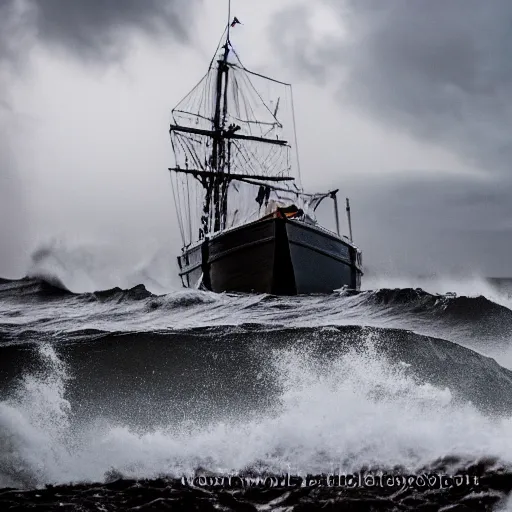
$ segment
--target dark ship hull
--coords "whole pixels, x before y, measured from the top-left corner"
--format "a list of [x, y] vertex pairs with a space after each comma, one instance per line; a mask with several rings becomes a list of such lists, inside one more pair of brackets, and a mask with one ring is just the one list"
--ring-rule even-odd
[[225, 291], [267, 293], [279, 295], [289, 295], [319, 293], [329, 293], [344, 286], [354, 289], [360, 289], [361, 274], [361, 254], [349, 241], [319, 227], [296, 220], [275, 217], [247, 224], [237, 228], [217, 234], [197, 245], [184, 250], [178, 260], [182, 282], [185, 287], [202, 287], [215, 292]]

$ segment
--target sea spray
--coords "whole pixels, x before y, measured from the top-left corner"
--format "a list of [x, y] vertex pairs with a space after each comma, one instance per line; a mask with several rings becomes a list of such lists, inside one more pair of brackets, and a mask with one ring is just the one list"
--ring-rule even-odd
[[506, 465], [512, 461], [512, 441], [509, 436], [511, 419], [492, 420], [476, 410], [472, 405], [456, 402], [450, 391], [419, 381], [409, 374], [408, 365], [392, 364], [377, 350], [378, 340], [371, 331], [346, 353], [333, 357], [318, 358], [305, 342], [293, 348], [275, 349], [269, 355], [269, 363], [282, 391], [269, 410], [255, 418], [242, 415], [237, 419], [211, 421], [205, 426], [180, 424], [170, 409], [167, 427], [143, 431], [91, 417], [89, 422], [73, 426], [72, 405], [65, 398], [70, 373], [51, 345], [41, 345], [42, 368], [25, 375], [13, 396], [0, 403], [1, 485], [31, 486], [74, 481], [103, 481], [113, 474], [139, 478], [149, 478], [164, 474], [177, 478], [194, 476], [201, 468], [215, 475], [242, 474], [256, 475], [290, 473], [303, 475], [339, 471], [354, 472], [370, 467], [385, 470], [399, 466], [408, 472], [422, 471], [444, 456], [454, 456], [453, 472], [482, 457], [494, 456]]
[[0, 403], [0, 441], [2, 449], [0, 451], [0, 486], [15, 485], [32, 486], [58, 477], [62, 471], [61, 449], [65, 444], [69, 429], [69, 419], [70, 403], [64, 398], [65, 386], [68, 376], [65, 364], [59, 359], [53, 345], [42, 343], [37, 349], [40, 359], [39, 369], [24, 375], [10, 398]]

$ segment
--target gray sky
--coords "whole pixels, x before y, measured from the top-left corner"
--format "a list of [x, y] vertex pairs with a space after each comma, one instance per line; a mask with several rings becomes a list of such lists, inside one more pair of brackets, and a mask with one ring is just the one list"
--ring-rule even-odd
[[[367, 250], [368, 258], [378, 266], [384, 264], [384, 257], [395, 266], [413, 269], [425, 265], [427, 273], [434, 271], [472, 269], [488, 275], [510, 275], [512, 265], [509, 257], [512, 223], [510, 160], [512, 156], [512, 74], [510, 25], [512, 21], [512, 5], [509, 1], [446, 0], [324, 0], [313, 8], [305, 2], [292, 5], [273, 20], [273, 38], [290, 61], [319, 86], [328, 86], [334, 90], [338, 105], [351, 111], [387, 132], [382, 145], [360, 142], [373, 157], [373, 163], [379, 171], [374, 183], [365, 182], [358, 169], [353, 174], [353, 194], [360, 198], [362, 245], [382, 253], [382, 260]], [[407, 148], [393, 141], [393, 133], [422, 142], [428, 152], [418, 151], [414, 163], [402, 164], [396, 154]], [[325, 29], [324, 35], [315, 38], [309, 22], [316, 14]], [[457, 161], [435, 158], [432, 148], [449, 152]], [[381, 172], [392, 154], [391, 161], [400, 174]], [[368, 218], [371, 213], [386, 223], [377, 231], [375, 222]], [[380, 235], [393, 244], [377, 242]]]
[[[303, 180], [308, 189], [338, 188], [352, 199], [354, 234], [369, 268], [394, 274], [473, 271], [488, 275], [512, 275], [512, 263], [508, 257], [512, 230], [511, 183], [507, 166], [511, 152], [508, 125], [512, 116], [509, 55], [512, 8], [506, 1], [439, 0], [323, 0], [313, 3], [299, 0], [271, 1], [233, 0], [233, 13], [245, 24], [234, 29], [232, 40], [247, 67], [293, 82]], [[15, 277], [28, 273], [35, 249], [44, 249], [37, 265], [63, 275], [65, 283], [76, 289], [134, 285], [141, 281], [167, 284], [175, 282], [175, 257], [180, 247], [167, 168], [171, 161], [168, 127], [170, 110], [204, 73], [227, 19], [217, 0], [109, 0], [0, 0], [0, 275]]]

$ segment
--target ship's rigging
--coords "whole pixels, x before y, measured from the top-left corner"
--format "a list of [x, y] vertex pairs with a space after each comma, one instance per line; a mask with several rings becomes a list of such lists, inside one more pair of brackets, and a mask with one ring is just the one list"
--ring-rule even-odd
[[293, 155], [288, 140], [296, 138], [291, 85], [249, 70], [244, 67], [230, 41], [230, 28], [240, 22], [235, 18], [226, 28], [207, 72], [199, 82], [172, 111], [170, 130], [171, 141], [176, 164], [170, 168], [180, 230], [185, 246], [196, 240], [201, 240], [209, 235], [248, 221], [252, 212], [258, 214], [258, 207], [268, 200], [271, 191], [297, 199], [318, 201], [329, 194], [317, 195], [305, 194], [300, 187], [298, 160], [298, 154]]

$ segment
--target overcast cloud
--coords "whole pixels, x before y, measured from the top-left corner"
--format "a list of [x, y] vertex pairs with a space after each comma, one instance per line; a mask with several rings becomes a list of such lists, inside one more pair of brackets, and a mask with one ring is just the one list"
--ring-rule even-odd
[[[437, 273], [472, 270], [488, 275], [509, 275], [512, 271], [512, 202], [512, 176], [510, 165], [512, 158], [512, 61], [510, 57], [512, 46], [512, 4], [505, 0], [482, 2], [475, 0], [322, 0], [318, 3], [296, 2], [274, 19], [270, 32], [274, 41], [284, 52], [283, 62], [294, 64], [297, 73], [320, 85], [334, 87], [340, 109], [350, 107], [391, 133], [396, 132], [453, 153], [468, 170], [455, 173], [437, 168], [433, 160], [419, 154], [417, 166], [425, 170], [402, 167], [396, 175], [378, 174], [369, 181], [359, 178], [357, 170], [349, 181], [352, 192], [358, 199], [361, 243], [372, 266], [398, 271]], [[376, 164], [385, 157], [386, 150], [375, 148], [369, 140], [366, 151], [374, 154]], [[388, 152], [395, 152], [397, 147], [390, 144]]]
[[510, 133], [512, 122], [512, 34], [512, 3], [507, 0], [484, 2], [477, 0], [321, 0], [320, 4], [338, 21], [340, 32], [316, 41], [304, 28], [312, 5], [305, 4], [286, 10], [274, 24], [274, 36], [282, 45], [286, 44], [288, 53], [304, 71], [311, 71], [316, 79], [337, 82], [340, 101], [355, 105], [386, 126], [392, 125], [402, 131], [447, 147], [485, 171], [508, 174], [512, 155], [512, 139]]
[[[32, 0], [0, 0], [0, 245], [0, 275], [22, 275], [28, 270], [30, 245], [22, 245], [30, 239], [38, 238], [38, 233], [27, 233], [35, 230], [35, 219], [30, 216], [34, 193], [34, 166], [24, 176], [18, 164], [22, 154], [33, 151], [32, 128], [38, 126], [39, 119], [32, 119], [24, 101], [20, 102], [19, 108], [14, 107], [12, 100], [19, 87], [32, 78], [33, 52], [55, 52], [90, 65], [101, 64], [105, 70], [109, 64], [117, 64], [130, 54], [134, 36], [143, 34], [153, 39], [159, 37], [171, 44], [173, 40], [183, 45], [189, 44], [187, 27], [200, 0]], [[69, 140], [50, 140], [56, 150], [65, 154]], [[47, 209], [55, 208], [60, 198], [56, 195], [42, 199]], [[63, 79], [72, 83], [73, 72], [71, 68]], [[65, 204], [62, 204], [61, 216], [66, 216]], [[99, 181], [95, 184], [101, 189], [105, 186]], [[57, 109], [54, 113], [58, 117], [62, 113]], [[86, 94], [82, 101], [90, 100]], [[69, 168], [61, 170], [69, 174]]]
[[129, 36], [133, 35], [133, 30], [142, 31], [155, 36], [166, 34], [184, 40], [188, 38], [187, 26], [192, 10], [201, 0], [70, 0], [0, 0], [0, 55], [3, 59], [16, 60], [24, 58], [24, 50], [29, 49], [31, 44], [43, 44], [56, 45], [79, 56], [94, 59], [113, 59], [122, 55]]
[[[354, 234], [369, 270], [421, 274], [474, 271], [487, 275], [512, 275], [512, 229], [511, 182], [508, 164], [512, 154], [510, 138], [512, 65], [510, 59], [512, 8], [506, 1], [481, 2], [474, 0], [320, 0], [314, 3], [299, 0], [271, 1], [233, 0], [233, 12], [245, 23], [232, 33], [234, 42], [246, 66], [294, 83], [303, 182], [312, 189], [337, 188], [352, 198]], [[171, 160], [167, 131], [169, 109], [195, 84], [205, 70], [226, 20], [217, 0], [0, 0], [0, 224], [0, 275], [19, 276], [28, 271], [31, 253], [49, 255], [38, 263], [63, 268], [76, 289], [90, 278], [90, 287], [126, 286], [176, 273], [175, 257], [179, 244], [169, 182], [165, 170]], [[321, 219], [332, 223], [332, 211], [326, 207]]]

